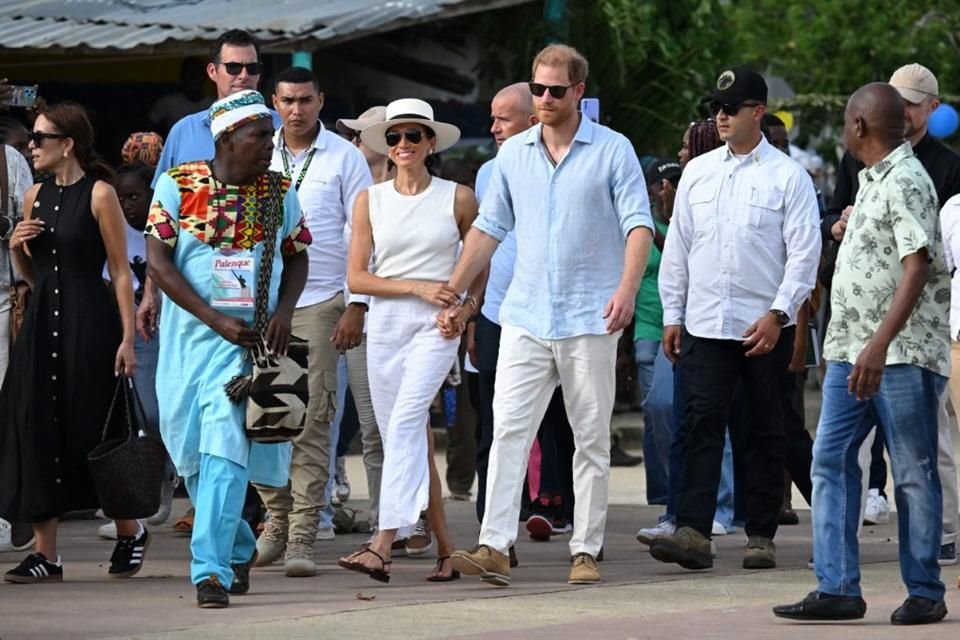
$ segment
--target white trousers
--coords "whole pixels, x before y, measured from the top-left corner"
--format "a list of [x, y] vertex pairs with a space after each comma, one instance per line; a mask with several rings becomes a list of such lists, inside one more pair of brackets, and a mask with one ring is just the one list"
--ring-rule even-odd
[[459, 339], [448, 340], [442, 337], [436, 327], [436, 318], [440, 308], [414, 298], [374, 298], [371, 302], [367, 328], [367, 363], [371, 398], [383, 445], [383, 462], [380, 493], [379, 526], [381, 530], [400, 529], [414, 525], [429, 502], [429, 480], [427, 428], [430, 406], [457, 357]]
[[516, 539], [522, 487], [530, 448], [556, 386], [562, 384], [565, 407], [573, 432], [576, 449], [573, 458], [573, 475], [575, 500], [574, 527], [569, 547], [572, 554], [584, 552], [597, 557], [602, 546], [607, 512], [610, 457], [610, 424], [614, 400], [616, 347], [619, 335], [590, 335], [558, 340], [543, 340], [518, 327], [503, 325], [501, 335], [493, 402], [494, 424], [486, 491], [486, 508], [478, 541], [505, 554]]

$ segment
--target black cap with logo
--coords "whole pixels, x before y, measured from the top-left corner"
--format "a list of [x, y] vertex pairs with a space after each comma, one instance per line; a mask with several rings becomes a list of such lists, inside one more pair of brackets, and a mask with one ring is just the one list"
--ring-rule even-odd
[[673, 160], [663, 159], [658, 159], [651, 164], [647, 169], [645, 173], [645, 179], [648, 186], [659, 184], [663, 179], [670, 180], [676, 187], [682, 171], [679, 163]]
[[734, 66], [723, 71], [718, 77], [715, 90], [712, 95], [704, 98], [702, 102], [718, 102], [724, 104], [740, 104], [747, 101], [754, 101], [760, 103], [766, 103], [768, 90], [764, 78], [754, 70], [743, 66]]

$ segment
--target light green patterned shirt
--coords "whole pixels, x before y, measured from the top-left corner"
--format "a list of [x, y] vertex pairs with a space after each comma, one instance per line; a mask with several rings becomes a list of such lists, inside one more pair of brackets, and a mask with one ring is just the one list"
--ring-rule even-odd
[[925, 368], [943, 376], [950, 375], [950, 343], [949, 328], [950, 278], [945, 262], [938, 215], [937, 196], [933, 183], [908, 143], [904, 143], [875, 165], [859, 172], [860, 186], [838, 255], [831, 296], [832, 315], [826, 335], [824, 357], [828, 360], [841, 361], [853, 364], [879, 327], [890, 306], [895, 290], [902, 278], [902, 259], [923, 249], [928, 251], [930, 278], [906, 324], [888, 347], [886, 365], [911, 364]]

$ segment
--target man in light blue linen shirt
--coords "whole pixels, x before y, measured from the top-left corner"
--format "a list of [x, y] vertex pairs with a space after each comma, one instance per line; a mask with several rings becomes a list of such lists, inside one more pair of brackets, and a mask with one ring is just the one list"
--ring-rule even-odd
[[[606, 515], [610, 456], [609, 424], [614, 400], [616, 346], [620, 332], [632, 319], [634, 301], [651, 245], [653, 225], [642, 170], [630, 142], [620, 134], [580, 116], [576, 109], [585, 89], [588, 63], [578, 51], [565, 45], [549, 45], [534, 58], [530, 87], [540, 125], [507, 140], [500, 149], [479, 214], [465, 243], [463, 254], [449, 285], [461, 292], [487, 263], [500, 242], [513, 229], [517, 245], [514, 273], [499, 313], [502, 329], [494, 398], [494, 440], [490, 455], [486, 507], [477, 550], [455, 552], [452, 563], [460, 571], [500, 586], [511, 582], [507, 551], [515, 539], [525, 465], [530, 445], [556, 386], [561, 383], [577, 449], [573, 459], [575, 503], [570, 584], [593, 584], [601, 579], [595, 562], [602, 546]], [[437, 321], [445, 332], [455, 331], [469, 309], [462, 307], [445, 311]]]

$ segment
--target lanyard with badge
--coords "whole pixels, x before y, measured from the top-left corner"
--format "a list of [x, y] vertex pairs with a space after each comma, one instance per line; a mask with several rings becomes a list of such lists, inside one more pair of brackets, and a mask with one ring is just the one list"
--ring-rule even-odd
[[[316, 151], [315, 145], [309, 153], [304, 163], [294, 184], [295, 189], [299, 191]], [[284, 176], [293, 181], [291, 168], [287, 159], [286, 144], [281, 151], [281, 155], [284, 169]], [[283, 141], [282, 128], [280, 131], [280, 140]]]
[[255, 304], [254, 293], [254, 277], [256, 261], [253, 250], [243, 250], [220, 246], [223, 235], [229, 223], [226, 213], [225, 185], [220, 185], [213, 173], [211, 164], [211, 204], [217, 213], [212, 244], [214, 251], [211, 262], [211, 306], [217, 309], [228, 310], [252, 310]]

